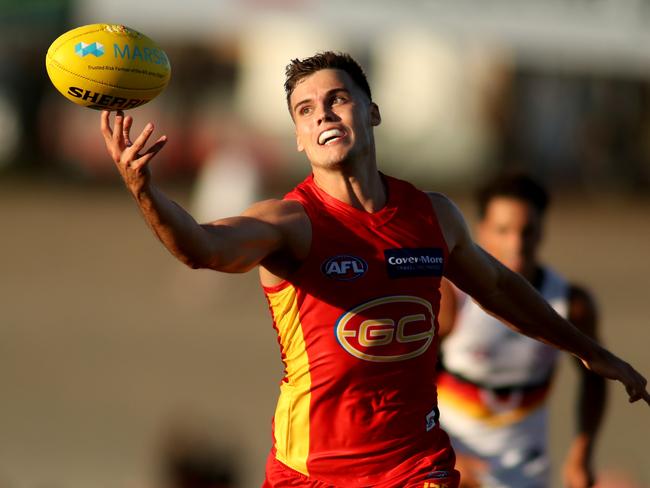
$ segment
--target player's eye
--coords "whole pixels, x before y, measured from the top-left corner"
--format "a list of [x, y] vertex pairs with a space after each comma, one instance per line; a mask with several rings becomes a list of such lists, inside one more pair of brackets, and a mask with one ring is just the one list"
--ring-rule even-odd
[[308, 115], [313, 111], [312, 107], [308, 106], [304, 106], [299, 109], [298, 113], [302, 116]]
[[332, 104], [336, 104], [345, 103], [347, 100], [344, 96], [338, 95], [334, 97], [332, 101]]

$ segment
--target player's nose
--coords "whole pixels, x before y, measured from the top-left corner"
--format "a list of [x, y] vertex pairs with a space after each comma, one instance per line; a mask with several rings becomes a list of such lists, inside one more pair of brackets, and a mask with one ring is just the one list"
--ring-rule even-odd
[[336, 120], [336, 115], [328, 104], [324, 104], [317, 108], [317, 121], [319, 125], [325, 122], [330, 122]]

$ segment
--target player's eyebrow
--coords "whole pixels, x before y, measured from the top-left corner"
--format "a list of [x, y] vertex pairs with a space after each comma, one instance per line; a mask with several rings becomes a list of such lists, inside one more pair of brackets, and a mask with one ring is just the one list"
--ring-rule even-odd
[[[326, 97], [328, 97], [335, 93], [342, 92], [343, 92], [349, 95], [351, 91], [344, 87], [337, 87], [331, 89], [326, 93]], [[314, 100], [310, 98], [306, 99], [304, 99], [296, 103], [293, 107], [293, 111], [295, 114], [297, 110], [301, 105], [310, 103]]]
[[293, 112], [296, 113], [297, 109], [302, 105], [310, 103], [312, 101], [311, 97], [310, 99], [305, 99], [295, 104], [293, 108]]

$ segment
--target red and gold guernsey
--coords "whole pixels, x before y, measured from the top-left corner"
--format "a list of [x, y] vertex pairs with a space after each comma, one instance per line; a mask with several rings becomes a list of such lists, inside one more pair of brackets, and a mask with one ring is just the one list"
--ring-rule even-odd
[[307, 258], [291, 277], [277, 286], [264, 288], [277, 333], [286, 374], [281, 383], [280, 394], [274, 418], [272, 458], [306, 477], [339, 487], [397, 487], [411, 473], [429, 479], [426, 473], [453, 471], [454, 457], [446, 434], [439, 428], [436, 391], [433, 383], [438, 351], [437, 320], [440, 299], [439, 286], [448, 251], [429, 197], [406, 182], [382, 175], [388, 191], [387, 205], [376, 213], [364, 212], [333, 198], [318, 187], [311, 176], [284, 197], [302, 203], [311, 222], [312, 230], [311, 247]]

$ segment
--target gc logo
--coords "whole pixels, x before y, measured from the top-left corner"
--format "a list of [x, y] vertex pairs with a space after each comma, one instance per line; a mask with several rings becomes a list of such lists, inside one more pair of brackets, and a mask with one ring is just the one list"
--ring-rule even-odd
[[357, 306], [339, 317], [335, 325], [335, 334], [340, 345], [350, 354], [360, 359], [375, 362], [389, 362], [407, 360], [423, 354], [428, 348], [433, 340], [435, 333], [434, 317], [431, 304], [426, 300], [420, 297], [400, 295], [377, 298]]

